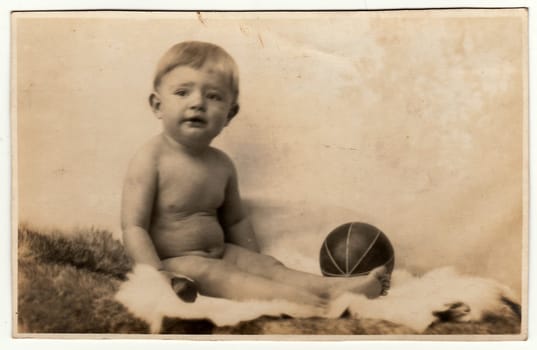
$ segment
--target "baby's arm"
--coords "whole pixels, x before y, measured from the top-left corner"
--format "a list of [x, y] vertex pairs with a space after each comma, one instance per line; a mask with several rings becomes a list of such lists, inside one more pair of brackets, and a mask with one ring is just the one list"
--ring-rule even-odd
[[157, 172], [153, 158], [146, 148], [134, 157], [129, 166], [124, 184], [122, 197], [121, 216], [121, 222], [124, 244], [129, 255], [133, 258], [136, 263], [142, 263], [150, 265], [161, 271], [163, 267], [150, 236], [148, 232], [157, 183]]
[[193, 302], [197, 295], [197, 287], [191, 279], [184, 276], [180, 276], [165, 270], [148, 232], [157, 186], [158, 177], [153, 155], [144, 148], [140, 153], [135, 156], [129, 166], [125, 180], [123, 189], [121, 213], [121, 222], [123, 234], [123, 242], [127, 252], [136, 263], [147, 264], [162, 272], [165, 277], [169, 279], [174, 292], [185, 302]]
[[227, 184], [225, 195], [225, 199], [223, 204], [219, 211], [219, 218], [226, 236], [226, 241], [246, 248], [254, 251], [259, 252], [259, 247], [251, 224], [241, 200], [238, 185], [237, 174], [233, 163], [229, 160], [231, 174]]

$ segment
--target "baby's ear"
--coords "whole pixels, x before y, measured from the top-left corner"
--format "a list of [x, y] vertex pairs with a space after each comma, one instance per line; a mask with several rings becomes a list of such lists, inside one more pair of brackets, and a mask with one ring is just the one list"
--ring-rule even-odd
[[150, 94], [149, 99], [149, 103], [154, 114], [160, 119], [160, 99], [157, 93], [155, 92], [154, 92]]
[[236, 116], [240, 109], [240, 106], [236, 103], [232, 105], [228, 114], [228, 119], [227, 123], [228, 123]]

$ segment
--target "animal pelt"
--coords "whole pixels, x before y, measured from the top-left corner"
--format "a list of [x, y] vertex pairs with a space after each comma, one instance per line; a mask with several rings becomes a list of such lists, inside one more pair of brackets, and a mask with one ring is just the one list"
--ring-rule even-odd
[[[116, 300], [115, 295], [126, 280], [133, 267], [120, 242], [113, 239], [111, 233], [93, 229], [69, 235], [49, 232], [45, 235], [22, 226], [18, 236], [18, 285], [17, 305], [18, 333], [151, 333], [150, 322], [134, 315], [127, 307]], [[337, 319], [328, 319], [316, 317], [291, 318], [287, 316], [264, 316], [232, 325], [218, 325], [208, 319], [182, 319], [174, 317], [163, 317], [159, 333], [178, 334], [317, 334], [345, 335], [374, 334], [520, 334], [520, 307], [509, 298], [499, 302], [502, 307], [481, 310], [479, 315], [470, 317], [472, 307], [456, 299], [452, 303], [438, 310], [431, 317], [432, 322], [421, 332], [399, 323], [356, 313], [352, 306]]]
[[453, 268], [435, 269], [420, 277], [411, 276], [403, 271], [394, 271], [393, 286], [388, 296], [373, 299], [369, 299], [362, 295], [347, 293], [332, 301], [326, 309], [296, 304], [282, 300], [263, 301], [255, 300], [237, 301], [199, 296], [195, 303], [190, 303], [180, 300], [171, 289], [169, 280], [149, 265], [134, 265], [133, 272], [128, 274], [128, 281], [122, 284], [115, 298], [129, 308], [131, 312], [150, 323], [151, 332], [160, 333], [163, 318], [167, 316], [183, 319], [207, 319], [219, 326], [233, 326], [242, 321], [251, 321], [263, 316], [289, 316], [295, 319], [340, 319], [343, 314], [355, 319], [371, 319], [382, 320], [407, 327], [420, 334], [432, 323], [452, 321], [467, 322], [480, 320], [486, 315], [495, 315], [517, 311], [511, 308], [515, 303], [508, 303], [511, 292], [505, 287], [493, 280], [458, 274]]

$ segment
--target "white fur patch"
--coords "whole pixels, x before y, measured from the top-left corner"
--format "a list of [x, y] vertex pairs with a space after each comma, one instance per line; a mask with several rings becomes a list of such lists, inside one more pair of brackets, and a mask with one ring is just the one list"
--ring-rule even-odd
[[115, 298], [124, 305], [136, 316], [148, 322], [153, 333], [159, 333], [164, 316], [186, 319], [208, 319], [218, 326], [234, 325], [242, 321], [252, 320], [263, 315], [270, 316], [286, 315], [298, 318], [319, 316], [330, 318], [337, 318], [348, 308], [353, 317], [381, 319], [404, 325], [421, 332], [434, 321], [433, 311], [445, 309], [446, 304], [460, 301], [470, 306], [471, 310], [464, 320], [480, 320], [484, 311], [492, 311], [500, 306], [500, 296], [511, 296], [510, 290], [495, 281], [482, 278], [463, 276], [455, 272], [454, 268], [444, 268], [433, 270], [419, 278], [410, 276], [406, 271], [394, 271], [392, 279], [392, 288], [387, 296], [371, 299], [355, 294], [345, 294], [332, 302], [327, 311], [316, 308], [280, 300], [270, 301], [234, 301], [225, 299], [205, 297], [200, 295], [194, 303], [185, 303], [176, 296], [167, 280], [160, 272], [149, 266], [140, 264], [135, 266], [133, 272], [128, 275], [128, 280], [122, 284]]
[[208, 319], [218, 326], [235, 325], [241, 321], [252, 320], [263, 315], [272, 316], [288, 315], [292, 317], [312, 317], [320, 314], [320, 310], [316, 308], [279, 300], [273, 301], [235, 301], [219, 298], [213, 298], [199, 295], [194, 303], [186, 303], [177, 297], [172, 289], [168, 280], [157, 270], [147, 265], [138, 264], [134, 268], [132, 273], [128, 274], [128, 280], [122, 284], [115, 296], [116, 300], [122, 303], [136, 316], [148, 322], [152, 333], [159, 333], [163, 316], [185, 319]]
[[395, 271], [392, 282], [393, 287], [387, 296], [371, 300], [364, 297], [354, 295], [350, 302], [349, 310], [354, 317], [382, 319], [405, 325], [420, 332], [424, 331], [435, 319], [431, 312], [446, 309], [447, 305], [457, 302], [462, 302], [470, 307], [470, 311], [461, 321], [481, 320], [484, 312], [492, 312], [503, 306], [500, 300], [501, 296], [512, 297], [512, 292], [506, 287], [493, 280], [477, 277], [460, 275], [451, 267], [445, 267], [430, 271], [421, 277], [413, 277], [404, 271]]

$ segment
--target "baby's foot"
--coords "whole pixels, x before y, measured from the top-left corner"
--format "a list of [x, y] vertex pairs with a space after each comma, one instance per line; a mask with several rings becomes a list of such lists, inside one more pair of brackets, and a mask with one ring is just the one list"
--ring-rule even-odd
[[362, 292], [366, 297], [371, 298], [375, 298], [381, 295], [387, 295], [387, 292], [390, 286], [390, 276], [385, 266], [381, 266], [374, 269], [368, 274], [364, 283], [364, 288]]
[[386, 295], [390, 285], [390, 276], [385, 266], [381, 266], [374, 269], [366, 276], [344, 278], [339, 280], [340, 283], [337, 285], [335, 293], [331, 294], [335, 297], [345, 292], [357, 293], [362, 294], [369, 298], [375, 298], [381, 295]]

